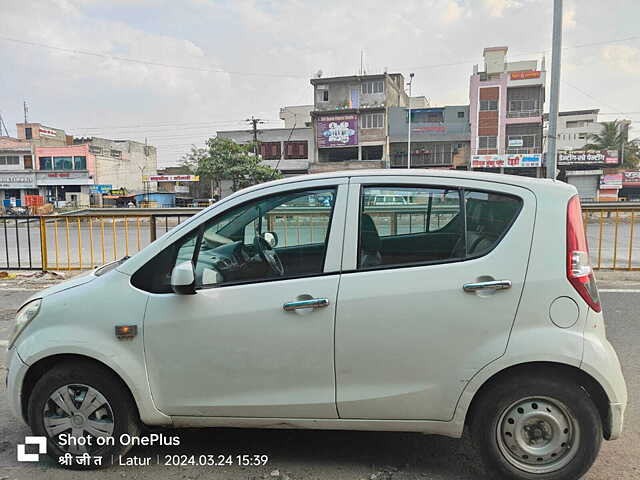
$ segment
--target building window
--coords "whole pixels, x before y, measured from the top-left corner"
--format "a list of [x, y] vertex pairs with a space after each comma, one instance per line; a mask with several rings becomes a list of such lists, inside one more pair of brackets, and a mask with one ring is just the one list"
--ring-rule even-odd
[[536, 148], [536, 135], [508, 135], [507, 148]]
[[54, 170], [72, 170], [73, 166], [72, 157], [54, 157], [53, 160], [54, 166]]
[[8, 156], [0, 156], [0, 165], [19, 165], [19, 156], [15, 156], [12, 155]]
[[86, 170], [86, 157], [84, 156], [75, 156], [74, 159], [74, 170]]
[[465, 116], [464, 111], [460, 111], [458, 112], [457, 113], [457, 117], [460, 118], [464, 118]]
[[380, 128], [384, 128], [384, 113], [372, 113], [370, 114], [365, 114], [360, 116], [361, 124], [361, 129]]
[[479, 137], [478, 138], [478, 149], [496, 149], [497, 147], [497, 137], [495, 136], [481, 136]]
[[264, 160], [276, 160], [281, 158], [281, 146], [280, 142], [264, 142], [260, 144], [260, 152]]
[[480, 111], [497, 111], [498, 107], [498, 101], [496, 100], [481, 100], [480, 103]]
[[577, 128], [584, 127], [588, 126], [593, 123], [593, 119], [589, 119], [587, 120], [567, 121], [566, 124], [566, 128]]
[[39, 157], [39, 166], [40, 170], [51, 170], [53, 169], [52, 158], [53, 157]]
[[110, 149], [110, 156], [113, 158], [117, 159], [121, 159], [121, 154], [123, 153], [119, 150]]
[[26, 127], [25, 130], [25, 139], [32, 139], [32, 128], [30, 127]]
[[323, 101], [328, 102], [329, 100], [329, 94], [328, 90], [324, 90], [326, 91], [323, 91]]
[[100, 155], [102, 155], [102, 148], [99, 146], [90, 145], [89, 148], [89, 152], [93, 154]]
[[578, 134], [578, 139], [582, 140], [586, 140], [587, 138], [587, 133], [583, 132]]
[[33, 169], [33, 166], [32, 155], [24, 155], [23, 158], [24, 168], [27, 169]]
[[291, 141], [289, 142], [285, 142], [285, 159], [308, 159], [308, 141]]
[[374, 81], [367, 81], [362, 83], [362, 94], [384, 93], [384, 80], [378, 80]]
[[537, 101], [533, 99], [528, 99], [526, 100], [511, 100], [509, 103], [509, 111], [512, 112], [519, 111], [517, 112], [524, 111], [530, 112], [537, 111]]
[[415, 110], [411, 110], [411, 117], [412, 123], [444, 123], [444, 118], [443, 111], [433, 111]]

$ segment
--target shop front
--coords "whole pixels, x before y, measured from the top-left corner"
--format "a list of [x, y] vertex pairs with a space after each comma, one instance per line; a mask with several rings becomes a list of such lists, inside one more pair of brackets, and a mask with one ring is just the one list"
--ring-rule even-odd
[[[586, 202], [591, 202], [598, 201], [600, 197], [599, 192], [602, 178], [604, 173], [603, 169], [612, 168], [616, 168], [619, 162], [617, 151], [607, 150], [602, 151], [559, 151], [557, 157], [557, 162], [560, 173], [559, 178], [574, 186], [578, 191], [581, 201]], [[613, 188], [606, 188], [610, 184], [604, 183], [602, 200], [612, 200], [614, 195]], [[615, 196], [617, 201], [617, 190]]]
[[543, 158], [543, 154], [491, 154], [487, 155], [471, 155], [471, 169], [473, 170], [497, 173], [501, 173], [532, 177], [538, 177], [538, 168], [542, 166]]
[[36, 186], [35, 173], [22, 171], [16, 172], [0, 172], [0, 198], [3, 207], [8, 208], [15, 206], [22, 206], [25, 202], [25, 196], [37, 194]]
[[619, 198], [629, 201], [640, 201], [640, 169], [635, 171], [626, 171], [622, 173], [622, 187], [619, 192]]
[[87, 171], [53, 172], [39, 171], [36, 175], [36, 182], [40, 192], [47, 203], [53, 203], [56, 207], [73, 206], [90, 206], [91, 192], [90, 187], [94, 182]]

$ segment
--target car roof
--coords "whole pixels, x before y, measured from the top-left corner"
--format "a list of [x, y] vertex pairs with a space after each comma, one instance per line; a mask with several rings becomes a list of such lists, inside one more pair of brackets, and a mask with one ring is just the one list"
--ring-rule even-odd
[[573, 189], [567, 183], [556, 180], [515, 175], [473, 171], [442, 169], [359, 169], [355, 170], [348, 170], [309, 174], [293, 176], [252, 186], [236, 192], [230, 196], [246, 193], [268, 187], [310, 180], [319, 180], [335, 178], [356, 177], [368, 177], [372, 176], [381, 177], [426, 177], [460, 179], [476, 180], [524, 187], [534, 191], [539, 191], [548, 188], [556, 188]]

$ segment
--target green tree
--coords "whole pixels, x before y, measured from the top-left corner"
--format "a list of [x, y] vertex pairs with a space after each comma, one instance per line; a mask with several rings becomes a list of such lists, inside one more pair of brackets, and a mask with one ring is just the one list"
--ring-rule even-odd
[[281, 178], [281, 174], [276, 170], [262, 163], [261, 158], [253, 155], [253, 144], [240, 144], [228, 139], [216, 137], [208, 139], [206, 148], [200, 148], [192, 147], [191, 152], [184, 156], [182, 160], [183, 165], [188, 165], [194, 173], [201, 177], [201, 183], [208, 182], [212, 185], [212, 189], [219, 190], [220, 182], [224, 180], [231, 181], [233, 191], [264, 182]]
[[637, 145], [628, 141], [628, 125], [623, 122], [618, 120], [607, 122], [602, 122], [602, 129], [600, 133], [596, 134], [591, 134], [588, 136], [589, 144], [585, 145], [585, 149], [598, 150], [616, 150], [622, 153], [622, 166], [629, 168], [636, 168], [640, 162], [639, 152]]

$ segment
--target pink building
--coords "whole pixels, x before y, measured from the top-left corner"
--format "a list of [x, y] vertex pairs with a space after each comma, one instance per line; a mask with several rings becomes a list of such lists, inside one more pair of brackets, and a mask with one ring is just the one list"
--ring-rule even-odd
[[511, 62], [506, 62], [507, 47], [491, 47], [484, 49], [484, 71], [479, 71], [476, 65], [470, 79], [470, 115], [471, 135], [470, 139], [471, 155], [471, 168], [475, 169], [531, 176], [542, 176], [543, 146], [543, 113], [545, 97], [545, 73], [544, 58], [538, 66], [538, 60]]

